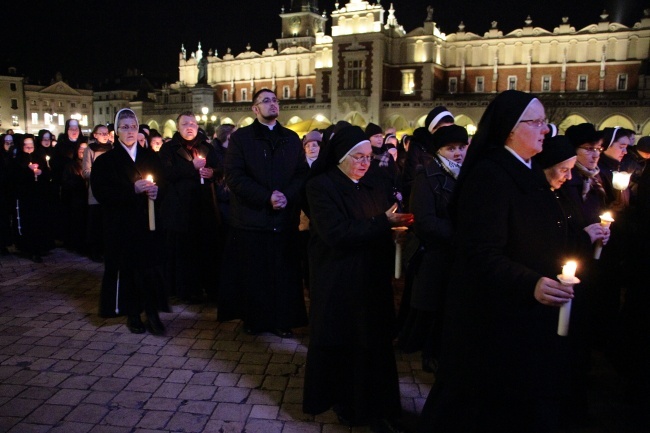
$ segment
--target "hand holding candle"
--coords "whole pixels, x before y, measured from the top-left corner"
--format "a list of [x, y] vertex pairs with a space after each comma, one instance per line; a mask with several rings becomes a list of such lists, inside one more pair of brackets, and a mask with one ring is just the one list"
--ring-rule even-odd
[[27, 166], [34, 172], [34, 175], [35, 181], [38, 181], [38, 175], [40, 174], [40, 170], [38, 169], [39, 165], [36, 163], [31, 163]]
[[[199, 173], [203, 167], [204, 169], [205, 163], [205, 158], [202, 156], [200, 155], [196, 158], [199, 160], [198, 163], [199, 164], [195, 163], [195, 167], [199, 170]], [[201, 175], [201, 172], [200, 175], [200, 180], [201, 184], [205, 184], [204, 179]]]
[[[148, 209], [149, 223], [149, 227], [150, 231], [154, 231], [156, 230], [155, 221], [155, 214], [154, 201], [152, 198], [148, 198]], [[153, 182], [153, 179], [152, 175], [148, 175], [146, 178], [147, 181]]]
[[[570, 299], [560, 307], [557, 333], [561, 336], [567, 336], [569, 327], [571, 308], [572, 301]], [[568, 261], [562, 268], [562, 274], [557, 276], [558, 279], [563, 285], [572, 286], [579, 283], [579, 279], [574, 276], [577, 268], [577, 262], [573, 261]]]
[[[614, 220], [611, 215], [611, 212], [606, 212], [602, 215], [600, 215], [601, 223], [600, 221], [601, 226], [608, 229]], [[603, 245], [602, 240], [598, 240], [595, 247], [594, 254], [594, 259], [599, 260], [602, 251]]]
[[394, 278], [398, 280], [401, 276], [402, 264], [402, 253], [403, 247], [401, 238], [403, 234], [409, 228], [405, 227], [392, 227], [392, 230], [395, 231], [395, 261]]

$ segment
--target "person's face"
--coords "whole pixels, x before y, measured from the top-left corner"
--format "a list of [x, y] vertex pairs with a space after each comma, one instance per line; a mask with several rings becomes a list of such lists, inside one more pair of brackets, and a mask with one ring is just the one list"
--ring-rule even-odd
[[534, 100], [529, 106], [522, 115], [522, 120], [514, 127], [509, 136], [506, 143], [520, 156], [526, 160], [542, 151], [544, 138], [549, 131], [544, 109], [543, 105], [538, 100]]
[[150, 144], [152, 149], [156, 152], [158, 152], [160, 149], [163, 143], [163, 141], [162, 137], [155, 137], [151, 139], [151, 143]]
[[138, 126], [136, 119], [132, 118], [124, 118], [119, 121], [118, 125], [117, 130], [118, 139], [125, 145], [129, 147], [133, 146], [137, 142]]
[[106, 127], [101, 127], [97, 129], [97, 130], [93, 135], [96, 141], [100, 143], [101, 144], [105, 144], [107, 143], [109, 139], [109, 135], [108, 128]]
[[320, 147], [317, 141], [310, 141], [306, 143], [305, 143], [304, 147], [306, 156], [310, 159], [314, 159], [318, 157], [319, 153]]
[[35, 148], [34, 145], [34, 141], [30, 138], [25, 138], [23, 144], [23, 152], [27, 154], [29, 154], [33, 153]]
[[141, 147], [145, 147], [146, 145], [146, 138], [144, 134], [142, 133], [138, 133], [137, 138], [138, 143]]
[[594, 143], [586, 143], [580, 146], [576, 150], [577, 160], [581, 165], [590, 170], [595, 169], [598, 163], [602, 149], [602, 139]]
[[630, 144], [630, 138], [626, 136], [622, 136], [616, 141], [611, 144], [604, 152], [605, 155], [620, 162], [623, 158], [626, 153], [627, 155], [627, 148]]
[[571, 171], [576, 163], [577, 157], [571, 157], [569, 159], [554, 165], [544, 170], [545, 175], [547, 180], [551, 187], [555, 190], [559, 189], [566, 181], [572, 179]]
[[109, 141], [114, 142], [115, 140], [115, 132], [113, 131], [109, 131]]
[[257, 98], [252, 108], [257, 117], [257, 120], [262, 123], [271, 123], [276, 120], [279, 114], [279, 103], [275, 94], [271, 92], [262, 92]]
[[77, 156], [79, 159], [83, 159], [84, 154], [85, 150], [87, 147], [87, 143], [81, 143], [78, 150]]
[[72, 141], [76, 141], [79, 137], [80, 131], [79, 125], [75, 123], [71, 123], [69, 126], [67, 136], [68, 134], [68, 138]]
[[[372, 148], [369, 143], [365, 143], [356, 149], [354, 153], [347, 155], [343, 161], [339, 165], [342, 171], [349, 177], [354, 180], [358, 180], [362, 178], [368, 170], [372, 156]], [[361, 160], [357, 160], [356, 158], [362, 158]]]
[[4, 137], [4, 146], [5, 150], [9, 150], [9, 148], [14, 144], [13, 137], [10, 135], [8, 135]]
[[647, 160], [650, 159], [650, 153], [645, 151], [637, 150], [637, 152], [642, 158]]
[[51, 136], [49, 133], [45, 133], [41, 138], [41, 145], [46, 148], [48, 148], [51, 146], [52, 142]]
[[466, 152], [467, 145], [461, 143], [453, 143], [442, 147], [437, 151], [440, 155], [450, 160], [459, 164], [463, 163]]
[[379, 148], [382, 147], [383, 143], [383, 134], [374, 134], [376, 135], [372, 135], [369, 139], [372, 146], [375, 147]]
[[198, 125], [195, 118], [190, 116], [181, 116], [179, 120], [178, 130], [183, 139], [190, 141], [194, 139], [197, 135], [198, 131]]
[[388, 153], [392, 156], [393, 160], [395, 160], [396, 161], [398, 156], [398, 152], [396, 148], [394, 147], [392, 147], [388, 149]]

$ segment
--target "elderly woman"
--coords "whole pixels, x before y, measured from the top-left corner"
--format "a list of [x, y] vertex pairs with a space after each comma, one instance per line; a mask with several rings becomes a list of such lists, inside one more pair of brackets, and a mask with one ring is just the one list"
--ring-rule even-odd
[[[158, 315], [158, 310], [168, 310], [156, 267], [162, 247], [158, 232], [150, 230], [148, 211], [149, 199], [156, 203], [162, 198], [157, 184], [164, 184], [160, 160], [152, 150], [137, 145], [138, 121], [134, 111], [124, 108], [115, 115], [116, 141], [113, 148], [97, 157], [93, 164], [90, 181], [94, 195], [103, 208], [106, 249], [106, 269], [100, 293], [99, 316], [104, 317], [127, 315], [127, 327], [133, 333], [143, 333], [148, 328], [152, 334], [159, 335], [164, 333], [165, 329]], [[140, 318], [143, 309], [147, 318], [147, 328]], [[115, 269], [117, 269], [117, 281], [110, 285]], [[151, 174], [153, 181], [147, 178]]]
[[425, 371], [434, 372], [439, 354], [439, 345], [442, 328], [442, 316], [446, 287], [448, 283], [452, 244], [452, 226], [448, 207], [465, 154], [465, 149], [468, 144], [468, 135], [465, 128], [457, 125], [451, 125], [439, 129], [424, 143], [427, 153], [434, 156], [424, 161], [424, 165], [419, 168], [411, 191], [410, 208], [415, 217], [414, 230], [424, 252], [420, 263], [415, 272], [412, 290], [409, 315], [400, 336], [400, 347], [407, 352], [422, 350], [422, 364]]
[[469, 431], [500, 432], [555, 432], [559, 418], [561, 393], [569, 372], [565, 364], [564, 340], [556, 333], [559, 307], [573, 297], [573, 287], [563, 285], [555, 279], [567, 257], [567, 226], [565, 217], [539, 166], [531, 158], [541, 151], [545, 134], [549, 131], [543, 104], [533, 94], [510, 90], [498, 95], [486, 109], [470, 146], [452, 199], [451, 213], [456, 229], [454, 262], [447, 294], [441, 355], [436, 381], [422, 412], [421, 431], [465, 432]]
[[394, 313], [391, 283], [392, 259], [391, 227], [411, 225], [413, 215], [395, 213], [396, 205], [391, 205], [380, 177], [365, 177], [373, 155], [370, 143], [361, 129], [355, 126], [347, 126], [336, 132], [319, 158], [319, 162], [306, 186], [311, 220], [310, 264], [311, 278], [310, 341], [307, 358], [303, 409], [306, 413], [319, 414], [333, 407], [341, 422], [349, 425], [370, 424], [374, 431], [391, 431], [401, 412], [397, 373], [392, 344]]

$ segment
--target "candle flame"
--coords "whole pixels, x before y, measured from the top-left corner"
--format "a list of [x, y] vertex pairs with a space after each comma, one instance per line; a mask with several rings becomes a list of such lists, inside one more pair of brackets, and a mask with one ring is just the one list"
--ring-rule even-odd
[[565, 265], [562, 268], [562, 276], [569, 278], [571, 278], [575, 277], [575, 273], [577, 268], [577, 262], [575, 261], [567, 261]]
[[153, 178], [151, 174], [149, 174], [148, 176], [147, 174], [146, 180], [153, 182]]
[[50, 156], [48, 155], [46, 155], [46, 160], [49, 161], [50, 160]]
[[614, 220], [610, 211], [606, 211], [608, 212], [605, 212], [599, 217], [602, 221], [607, 222], [614, 222]]

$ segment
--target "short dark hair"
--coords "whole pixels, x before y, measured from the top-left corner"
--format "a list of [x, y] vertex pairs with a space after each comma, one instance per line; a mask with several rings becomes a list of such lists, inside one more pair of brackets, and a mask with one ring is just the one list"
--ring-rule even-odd
[[180, 118], [184, 116], [191, 117], [194, 119], [196, 119], [196, 117], [193, 111], [189, 110], [182, 112], [177, 116], [176, 123], [178, 125]]
[[268, 92], [273, 94], [277, 99], [277, 94], [272, 90], [268, 88], [263, 88], [255, 92], [252, 98], [252, 100], [255, 104], [255, 102], [261, 93]]

